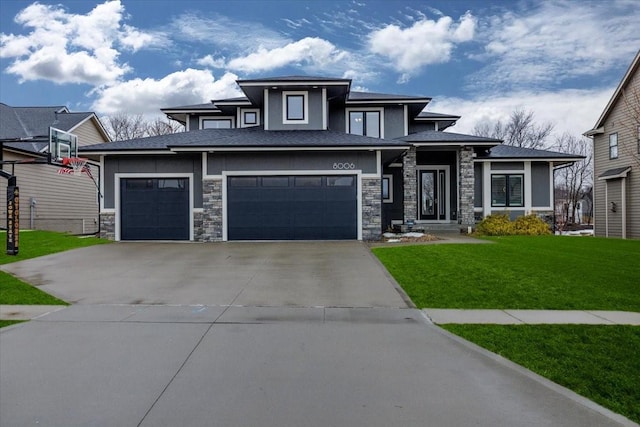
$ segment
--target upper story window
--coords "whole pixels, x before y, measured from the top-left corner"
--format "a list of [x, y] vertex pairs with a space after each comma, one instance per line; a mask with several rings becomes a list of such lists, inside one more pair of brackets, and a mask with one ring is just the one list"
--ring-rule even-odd
[[288, 124], [308, 124], [308, 92], [304, 91], [282, 91], [283, 103], [283, 123]]
[[491, 176], [491, 207], [520, 207], [524, 206], [523, 189], [524, 176], [520, 174], [495, 174]]
[[233, 128], [233, 118], [210, 118], [200, 117], [200, 129], [226, 129]]
[[242, 109], [240, 116], [241, 123], [240, 127], [248, 127], [260, 125], [259, 109]]
[[609, 135], [609, 157], [610, 159], [614, 159], [618, 158], [618, 142], [617, 133], [614, 133]]
[[382, 134], [381, 127], [381, 111], [362, 111], [352, 110], [348, 112], [349, 128], [348, 133], [353, 134], [366, 136], [380, 138]]

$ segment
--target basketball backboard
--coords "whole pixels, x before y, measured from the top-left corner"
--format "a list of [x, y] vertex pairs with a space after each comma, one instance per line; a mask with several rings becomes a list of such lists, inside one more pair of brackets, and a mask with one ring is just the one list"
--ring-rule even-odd
[[64, 158], [77, 157], [78, 149], [78, 138], [76, 135], [51, 127], [50, 132], [49, 144], [50, 162], [53, 164], [63, 165], [62, 164]]

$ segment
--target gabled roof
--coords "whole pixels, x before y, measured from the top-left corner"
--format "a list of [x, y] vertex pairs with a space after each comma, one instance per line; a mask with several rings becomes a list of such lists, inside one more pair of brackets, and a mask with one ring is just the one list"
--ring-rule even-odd
[[584, 156], [557, 152], [554, 151], [528, 148], [519, 147], [501, 144], [491, 148], [489, 152], [483, 155], [478, 155], [477, 160], [493, 160], [518, 159], [556, 160], [561, 161], [578, 161], [584, 159]]
[[475, 146], [479, 145], [486, 146], [494, 146], [502, 143], [502, 140], [492, 138], [488, 138], [470, 135], [430, 130], [411, 134], [397, 139], [398, 140], [411, 143], [418, 146], [421, 145], [440, 145], [444, 144], [449, 145], [470, 145]]
[[624, 166], [618, 168], [610, 169], [604, 172], [598, 176], [598, 180], [605, 180], [622, 178], [626, 178], [627, 174], [631, 171], [631, 166]]
[[408, 148], [408, 144], [397, 140], [386, 140], [349, 134], [342, 132], [326, 130], [299, 130], [265, 131], [261, 126], [241, 129], [207, 129], [150, 137], [79, 147], [82, 153], [173, 150], [177, 151], [219, 148], [224, 149], [251, 148], [255, 149], [278, 148], [369, 148], [373, 147]]
[[[71, 132], [78, 126], [90, 119], [94, 119], [104, 137], [108, 140], [108, 136], [94, 112], [71, 112], [64, 106], [26, 107], [12, 107], [0, 102], [0, 140], [5, 142], [4, 146], [23, 151], [38, 153], [48, 147], [50, 126], [63, 131]], [[24, 142], [10, 142], [12, 141], [26, 141]]]
[[604, 122], [614, 106], [619, 100], [623, 90], [627, 83], [636, 72], [640, 72], [640, 50], [638, 50], [634, 59], [627, 70], [601, 115], [593, 128], [582, 135], [587, 136], [591, 136], [602, 133]]

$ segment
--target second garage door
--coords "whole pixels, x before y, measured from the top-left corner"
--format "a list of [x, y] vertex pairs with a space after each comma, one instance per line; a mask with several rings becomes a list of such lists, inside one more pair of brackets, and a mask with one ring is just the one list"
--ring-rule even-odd
[[357, 180], [355, 174], [343, 176], [248, 176], [228, 177], [227, 185], [228, 240], [324, 240], [357, 239]]

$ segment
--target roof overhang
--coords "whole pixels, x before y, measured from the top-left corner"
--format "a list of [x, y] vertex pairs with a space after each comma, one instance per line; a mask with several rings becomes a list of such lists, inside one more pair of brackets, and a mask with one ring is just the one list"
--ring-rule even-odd
[[406, 150], [410, 148], [409, 146], [325, 146], [321, 147], [297, 146], [255, 146], [233, 147], [217, 147], [213, 146], [185, 147], [173, 146], [168, 148], [174, 152], [231, 152], [235, 151], [240, 152], [246, 152], [283, 151], [368, 151], [391, 150]]
[[631, 170], [631, 165], [626, 167], [617, 168], [613, 169], [610, 169], [601, 174], [598, 178], [598, 180], [606, 180], [615, 179], [626, 178], [628, 174]]
[[583, 133], [583, 136], [588, 137], [592, 137], [596, 135], [603, 134], [604, 132], [604, 127], [598, 127], [600, 128], [595, 128]]
[[473, 147], [479, 146], [488, 147], [493, 147], [501, 144], [498, 142], [487, 142], [465, 141], [457, 141], [453, 142], [441, 141], [435, 141], [433, 142], [411, 142], [410, 144], [415, 147], [433, 147], [440, 146]]

